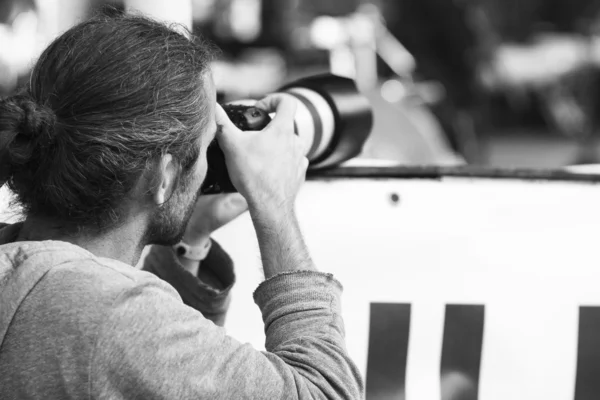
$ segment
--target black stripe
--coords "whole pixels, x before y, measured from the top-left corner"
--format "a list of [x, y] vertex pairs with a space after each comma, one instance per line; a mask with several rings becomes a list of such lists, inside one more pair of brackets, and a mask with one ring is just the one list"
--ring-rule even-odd
[[440, 373], [443, 397], [458, 400], [477, 400], [484, 327], [485, 310], [483, 305], [446, 305], [442, 353]]
[[[319, 113], [316, 107], [311, 103], [309, 99], [302, 95], [294, 92], [289, 92], [287, 93], [295, 97], [306, 106], [310, 113], [312, 117], [314, 132], [313, 142], [311, 148], [306, 156], [310, 159], [315, 153], [320, 145], [323, 138], [323, 128], [321, 118]], [[297, 133], [297, 128], [295, 125], [296, 131]]]
[[411, 306], [406, 304], [372, 303], [370, 309], [370, 326], [366, 381], [366, 400], [388, 400], [404, 398], [409, 337]]
[[575, 400], [595, 400], [600, 399], [600, 307], [580, 307], [579, 312], [579, 331], [578, 344], [577, 371], [575, 393]]

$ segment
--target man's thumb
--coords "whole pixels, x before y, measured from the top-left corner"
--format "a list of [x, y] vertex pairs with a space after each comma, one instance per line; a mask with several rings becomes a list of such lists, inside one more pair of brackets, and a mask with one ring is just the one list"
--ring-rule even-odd
[[215, 112], [216, 123], [220, 128], [217, 132], [217, 139], [220, 141], [226, 139], [232, 135], [236, 135], [242, 131], [236, 127], [232, 121], [231, 121], [221, 105], [217, 104]]

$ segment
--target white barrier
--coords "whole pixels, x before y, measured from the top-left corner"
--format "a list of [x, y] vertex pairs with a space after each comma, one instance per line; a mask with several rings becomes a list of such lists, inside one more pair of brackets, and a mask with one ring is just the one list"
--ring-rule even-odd
[[[405, 395], [408, 400], [441, 399], [440, 374], [442, 355], [453, 342], [441, 345], [449, 323], [446, 305], [482, 305], [485, 314], [481, 341], [474, 380], [481, 400], [536, 399], [554, 400], [600, 398], [600, 391], [586, 397], [586, 391], [595, 390], [584, 375], [599, 371], [600, 360], [586, 357], [593, 349], [584, 349], [578, 358], [579, 323], [594, 325], [580, 319], [580, 306], [600, 306], [600, 265], [598, 261], [600, 232], [600, 187], [593, 183], [447, 178], [441, 180], [337, 180], [308, 182], [298, 199], [298, 214], [315, 262], [321, 270], [334, 273], [345, 287], [343, 302], [349, 352], [363, 372], [367, 373], [368, 357], [372, 303], [410, 304], [406, 365], [388, 373], [402, 387], [405, 378]], [[256, 240], [248, 217], [244, 216], [214, 235], [234, 258], [238, 279], [226, 327], [232, 336], [263, 349], [262, 320], [250, 296], [260, 280], [260, 261]], [[578, 392], [576, 396], [577, 361], [582, 362]], [[369, 387], [370, 375], [367, 380], [369, 398], [375, 398], [377, 388]], [[458, 321], [458, 334], [470, 324], [468, 315], [464, 326]], [[405, 398], [399, 395], [378, 398]]]
[[[306, 182], [297, 202], [299, 219], [314, 260], [321, 270], [334, 273], [344, 286], [343, 308], [348, 350], [367, 379], [367, 399], [440, 400], [478, 398], [441, 396], [458, 387], [471, 387], [481, 400], [600, 399], [600, 307], [600, 245], [600, 186], [592, 182], [532, 181], [456, 177], [439, 179], [336, 179]], [[264, 349], [263, 325], [259, 311], [252, 301], [252, 293], [261, 279], [260, 259], [255, 235], [247, 214], [214, 234], [236, 262], [237, 281], [226, 326], [230, 335]]]

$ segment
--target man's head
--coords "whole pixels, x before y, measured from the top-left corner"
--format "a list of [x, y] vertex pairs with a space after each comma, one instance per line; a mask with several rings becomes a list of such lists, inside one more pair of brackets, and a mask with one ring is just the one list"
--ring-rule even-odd
[[98, 17], [72, 28], [53, 42], [36, 63], [28, 86], [21, 94], [0, 101], [0, 184], [7, 182], [28, 216], [46, 218], [61, 222], [65, 229], [92, 234], [104, 233], [126, 223], [133, 217], [147, 220], [145, 238], [148, 243], [170, 244], [180, 239], [206, 172], [206, 148], [215, 134], [215, 90], [209, 68], [213, 48], [196, 38], [191, 39], [161, 24], [141, 17], [117, 15]]

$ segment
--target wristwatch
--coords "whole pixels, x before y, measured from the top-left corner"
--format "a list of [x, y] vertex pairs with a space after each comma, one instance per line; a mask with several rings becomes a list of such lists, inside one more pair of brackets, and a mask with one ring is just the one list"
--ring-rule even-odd
[[200, 261], [204, 260], [207, 256], [211, 248], [212, 242], [209, 237], [204, 243], [198, 246], [192, 246], [182, 241], [172, 247], [178, 256], [194, 261]]

